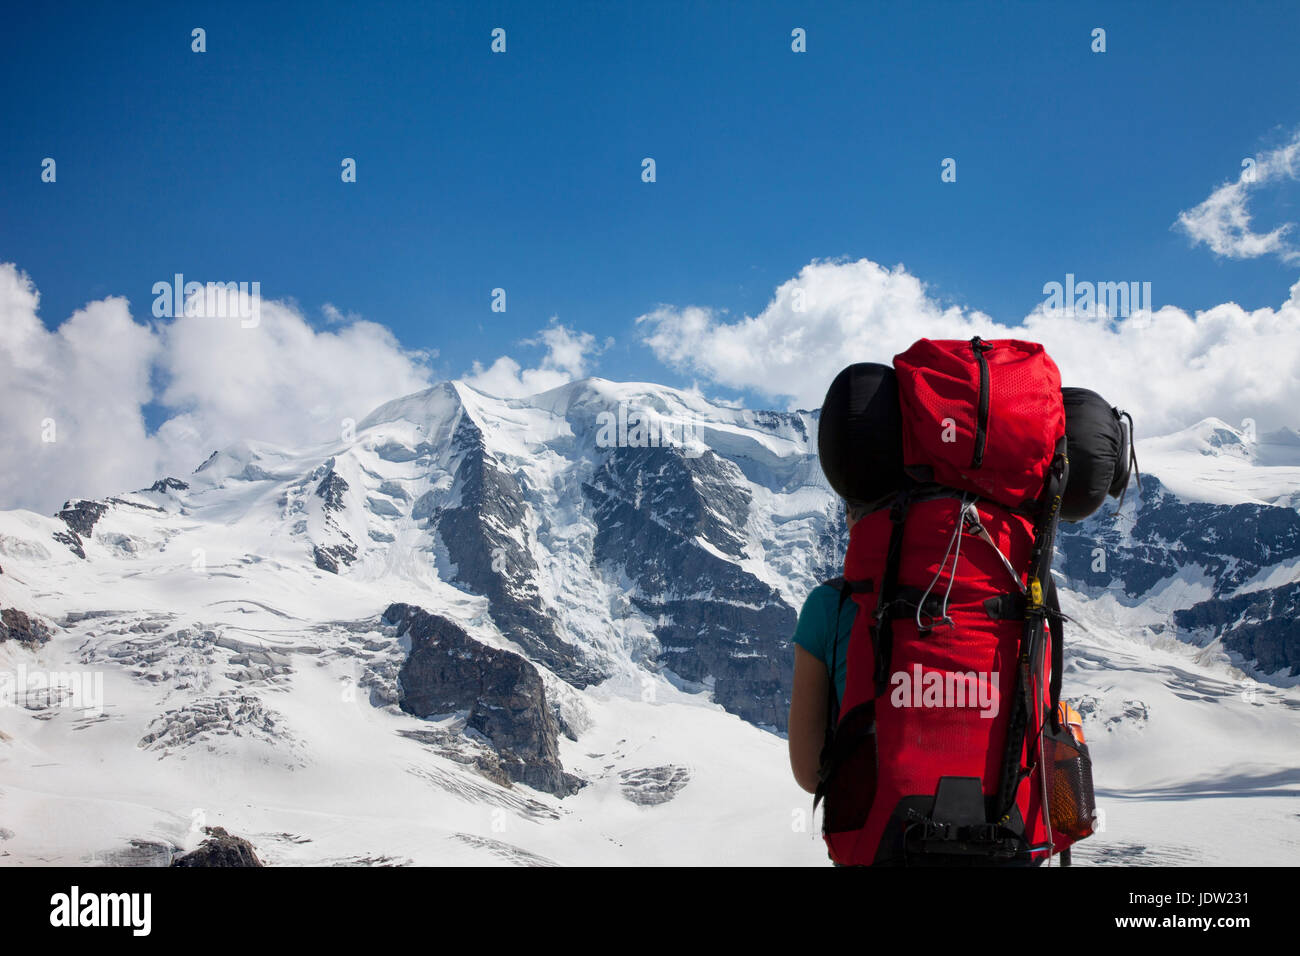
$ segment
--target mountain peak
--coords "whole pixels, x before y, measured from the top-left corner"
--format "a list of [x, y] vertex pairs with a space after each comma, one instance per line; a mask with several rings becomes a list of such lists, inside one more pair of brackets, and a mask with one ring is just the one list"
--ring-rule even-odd
[[1142, 444], [1160, 452], [1181, 452], [1220, 457], [1227, 456], [1248, 461], [1253, 460], [1252, 443], [1247, 433], [1216, 417], [1208, 417], [1192, 425], [1174, 433], [1145, 440]]
[[437, 431], [437, 425], [455, 417], [463, 408], [462, 396], [457, 383], [443, 381], [423, 390], [393, 399], [372, 410], [357, 426], [358, 431], [363, 431], [378, 425], [397, 422], [407, 422]]

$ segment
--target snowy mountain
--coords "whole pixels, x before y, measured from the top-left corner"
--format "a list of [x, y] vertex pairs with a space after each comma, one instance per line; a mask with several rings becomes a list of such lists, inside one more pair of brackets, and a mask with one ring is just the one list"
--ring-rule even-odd
[[[809, 799], [791, 781], [782, 733], [790, 694], [790, 634], [806, 592], [836, 571], [845, 543], [842, 512], [816, 464], [816, 415], [734, 409], [662, 386], [586, 379], [522, 400], [501, 400], [451, 382], [384, 404], [329, 446], [291, 451], [251, 441], [215, 452], [192, 473], [99, 501], [71, 501], [55, 516], [0, 512], [0, 678], [10, 706], [0, 707], [0, 860], [7, 862], [166, 862], [216, 824], [250, 840], [268, 863], [822, 863]], [[1063, 533], [1057, 565], [1071, 617], [1065, 691], [1086, 716], [1107, 829], [1079, 847], [1076, 861], [1294, 863], [1297, 817], [1278, 796], [1296, 796], [1300, 657], [1294, 618], [1300, 582], [1300, 436], [1286, 430], [1259, 439], [1210, 419], [1180, 434], [1139, 444], [1144, 490]]]
[[1117, 610], [1123, 608], [1131, 621], [1157, 633], [1168, 630], [1182, 640], [1216, 647], [1250, 676], [1288, 687], [1300, 683], [1300, 627], [1295, 622], [1300, 586], [1300, 515], [1295, 508], [1300, 488], [1300, 441], [1292, 430], [1281, 430], [1256, 441], [1216, 419], [1208, 419], [1180, 433], [1139, 444], [1140, 458], [1153, 472], [1120, 511], [1111, 506], [1077, 526], [1063, 528], [1059, 548], [1063, 555], [1056, 566], [1073, 589]]

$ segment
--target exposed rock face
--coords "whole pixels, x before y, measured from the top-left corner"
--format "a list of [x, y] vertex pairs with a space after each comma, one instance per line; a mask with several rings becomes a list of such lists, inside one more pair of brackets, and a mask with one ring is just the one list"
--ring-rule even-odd
[[108, 505], [95, 501], [77, 499], [65, 502], [63, 509], [54, 516], [62, 519], [69, 530], [53, 533], [54, 539], [65, 545], [79, 558], [86, 559], [83, 539], [91, 536], [95, 524], [108, 509]]
[[[1063, 557], [1055, 565], [1081, 587], [1104, 587], [1118, 579], [1129, 598], [1142, 597], [1156, 584], [1186, 568], [1199, 569], [1213, 579], [1215, 592], [1223, 593], [1241, 586], [1263, 569], [1284, 560], [1300, 557], [1300, 514], [1288, 508], [1254, 504], [1225, 505], [1183, 501], [1164, 487], [1156, 476], [1142, 476], [1141, 508], [1132, 516], [1112, 517], [1113, 503], [1109, 501], [1098, 514], [1077, 525], [1062, 525], [1058, 536]], [[1104, 549], [1104, 569], [1094, 570], [1096, 547]]]
[[318, 546], [313, 547], [313, 557], [315, 565], [320, 569], [332, 573], [337, 574], [339, 570], [339, 563], [350, 564], [356, 559], [356, 549], [354, 545], [345, 543], [336, 545]]
[[64, 521], [72, 532], [81, 538], [88, 537], [92, 534], [94, 525], [108, 509], [107, 505], [99, 502], [87, 500], [74, 500], [65, 503], [64, 507], [56, 516]]
[[788, 643], [798, 615], [772, 588], [713, 550], [739, 559], [744, 551], [743, 530], [751, 501], [736, 465], [708, 451], [698, 458], [687, 458], [676, 448], [615, 448], [584, 490], [596, 513], [595, 561], [621, 567], [638, 589], [631, 603], [657, 621], [654, 632], [662, 647], [658, 661], [682, 678], [700, 684], [712, 681], [714, 700], [729, 711], [757, 724], [784, 729], [788, 715], [792, 676]]
[[252, 845], [245, 839], [231, 835], [223, 827], [205, 827], [204, 831], [208, 836], [196, 850], [172, 860], [171, 867], [261, 867], [265, 865], [258, 858]]
[[33, 648], [48, 641], [52, 633], [51, 629], [39, 620], [14, 608], [0, 609], [0, 641], [13, 640]]
[[344, 495], [350, 489], [347, 481], [334, 470], [334, 459], [330, 458], [322, 468], [324, 473], [315, 489], [315, 494], [323, 500], [326, 527], [331, 535], [340, 539], [334, 544], [318, 544], [313, 547], [313, 560], [317, 567], [330, 573], [338, 574], [340, 565], [350, 565], [356, 560], [358, 551], [355, 543], [349, 534], [338, 526], [332, 515], [345, 509]]
[[327, 510], [334, 511], [340, 511], [343, 507], [343, 495], [348, 490], [349, 486], [345, 479], [331, 469], [319, 483], [315, 491], [316, 495], [323, 499]]
[[408, 635], [412, 648], [399, 673], [401, 709], [421, 718], [467, 711], [466, 728], [487, 738], [501, 757], [501, 768], [509, 779], [561, 796], [574, 793], [582, 782], [562, 769], [558, 746], [559, 728], [546, 699], [544, 685], [535, 667], [519, 655], [482, 644], [453, 622], [406, 604], [393, 604], [383, 613], [384, 622], [396, 626], [398, 636]]
[[1240, 653], [1247, 660], [1255, 660], [1265, 674], [1283, 670], [1288, 677], [1300, 675], [1300, 627], [1296, 623], [1300, 613], [1300, 582], [1293, 582], [1282, 587], [1252, 592], [1225, 599], [1210, 599], [1174, 613], [1177, 627], [1194, 630], [1207, 629], [1216, 637], [1222, 637], [1224, 646]]
[[1300, 672], [1300, 631], [1293, 622], [1300, 611], [1300, 583], [1233, 596], [1233, 592], [1281, 562], [1300, 558], [1300, 514], [1289, 508], [1255, 504], [1226, 505], [1182, 501], [1151, 475], [1144, 476], [1140, 509], [1116, 517], [1109, 502], [1100, 513], [1076, 525], [1061, 526], [1056, 567], [1066, 575], [1070, 586], [1089, 594], [1109, 587], [1133, 604], [1144, 600], [1153, 588], [1181, 573], [1199, 575], [1219, 596], [1173, 611], [1175, 627], [1200, 632], [1203, 638], [1223, 637], [1224, 646], [1255, 662], [1267, 674], [1286, 668], [1292, 676]]
[[68, 546], [72, 553], [83, 560], [87, 559], [81, 538], [73, 532], [55, 532], [53, 536], [55, 540]]
[[165, 493], [174, 490], [188, 490], [189, 484], [173, 477], [166, 477], [155, 482], [148, 491]]
[[[463, 457], [454, 479], [460, 491], [458, 504], [433, 512], [431, 518], [456, 570], [455, 581], [490, 600], [490, 613], [501, 632], [522, 646], [535, 659], [575, 686], [583, 687], [603, 676], [584, 661], [582, 651], [562, 640], [552, 619], [545, 613], [535, 580], [539, 569], [532, 555], [520, 540], [528, 526], [526, 505], [519, 483], [487, 452], [480, 429], [467, 417], [462, 417], [451, 440]], [[415, 504], [418, 513], [423, 499]]]
[[157, 506], [150, 505], [137, 501], [129, 500], [118, 497], [110, 497], [105, 500], [104, 504], [109, 505], [118, 505], [159, 513], [164, 513], [165, 509]]
[[[65, 545], [79, 558], [86, 560], [85, 543], [92, 538], [95, 526], [109, 511], [120, 507], [161, 514], [166, 513], [164, 508], [141, 501], [117, 497], [109, 497], [101, 501], [77, 499], [66, 502], [62, 510], [54, 516], [65, 523], [67, 530], [53, 533], [54, 539]], [[188, 485], [173, 478], [166, 478], [154, 484], [148, 491], [163, 491], [185, 489]], [[128, 536], [120, 534], [111, 534], [102, 539], [110, 549], [123, 546], [128, 551], [132, 550]]]

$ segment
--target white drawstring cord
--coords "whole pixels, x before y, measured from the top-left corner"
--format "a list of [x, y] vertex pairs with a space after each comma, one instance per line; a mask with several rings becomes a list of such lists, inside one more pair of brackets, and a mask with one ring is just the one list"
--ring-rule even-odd
[[960, 555], [961, 535], [964, 529], [965, 512], [967, 504], [967, 497], [963, 494], [952, 538], [950, 540], [938, 570], [925, 590], [917, 605], [915, 616], [915, 621], [918, 632], [925, 629], [921, 622], [921, 615], [925, 602], [946, 567], [949, 555], [953, 554], [953, 567], [943, 601], [939, 623], [953, 624], [947, 613], [948, 602], [956, 575], [957, 565]]

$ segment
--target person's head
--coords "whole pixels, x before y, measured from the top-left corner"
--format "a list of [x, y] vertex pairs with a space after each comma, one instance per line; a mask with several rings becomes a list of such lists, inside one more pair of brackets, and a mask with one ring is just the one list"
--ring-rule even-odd
[[865, 503], [849, 499], [845, 499], [845, 510], [847, 525], [850, 531], [859, 519], [868, 512], [869, 506]]

